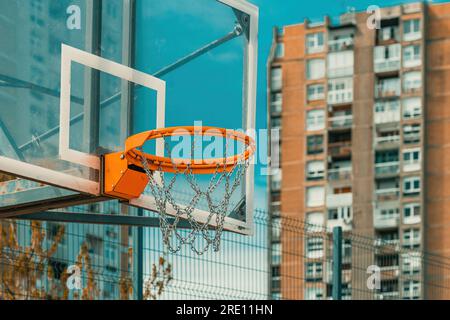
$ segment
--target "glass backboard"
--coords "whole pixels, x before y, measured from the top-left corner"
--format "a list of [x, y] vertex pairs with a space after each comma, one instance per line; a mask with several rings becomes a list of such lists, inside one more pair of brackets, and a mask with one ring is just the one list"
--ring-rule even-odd
[[[156, 128], [198, 124], [233, 129], [253, 129], [255, 117], [258, 10], [245, 0], [197, 0], [188, 2], [181, 0], [117, 0], [99, 1], [77, 0], [45, 0], [37, 2], [8, 1], [0, 3], [2, 44], [0, 54], [0, 215], [5, 216], [108, 200], [101, 192], [100, 158], [102, 154], [123, 150], [125, 138], [133, 134]], [[241, 233], [251, 233], [253, 205], [253, 167], [250, 166], [232, 203], [225, 229]], [[141, 198], [130, 201], [130, 205], [155, 211], [151, 196], [146, 193]], [[188, 199], [189, 191], [181, 183], [178, 187], [180, 204]], [[204, 208], [199, 208], [199, 220], [206, 212]]]

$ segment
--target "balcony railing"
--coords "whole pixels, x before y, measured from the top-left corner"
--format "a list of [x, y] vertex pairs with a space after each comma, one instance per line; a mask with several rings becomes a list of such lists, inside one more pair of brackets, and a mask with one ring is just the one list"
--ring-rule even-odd
[[382, 189], [377, 189], [375, 192], [378, 200], [383, 201], [396, 199], [399, 197], [400, 189], [398, 188], [384, 188]]
[[377, 212], [374, 216], [374, 227], [378, 229], [391, 228], [398, 227], [399, 223], [399, 214], [393, 215], [382, 215], [378, 213]]
[[374, 119], [375, 124], [390, 123], [395, 122], [399, 122], [400, 120], [400, 109], [393, 111], [375, 112]]
[[397, 291], [389, 291], [391, 292], [386, 292], [378, 293], [376, 297], [379, 300], [391, 300], [398, 299], [399, 297], [399, 292]]
[[381, 83], [377, 84], [375, 90], [376, 98], [380, 98], [391, 97], [400, 96], [401, 92], [400, 80], [395, 82], [397, 83], [393, 84], [387, 84]]
[[352, 76], [353, 74], [354, 69], [353, 64], [352, 66], [338, 67], [333, 66], [329, 66], [327, 70], [327, 74], [329, 78], [335, 78], [339, 77]]
[[328, 43], [329, 52], [330, 51], [332, 52], [349, 50], [353, 49], [354, 40], [350, 37], [346, 38], [345, 38], [334, 40], [330, 40]]
[[274, 101], [272, 102], [271, 103], [271, 114], [274, 115], [280, 115], [282, 111], [282, 101]]
[[390, 266], [384, 266], [380, 268], [381, 273], [380, 275], [383, 281], [384, 280], [396, 278], [399, 276], [399, 266], [397, 265], [394, 265]]
[[271, 183], [271, 187], [272, 191], [279, 191], [281, 188], [281, 181], [279, 180], [272, 180]]
[[353, 120], [353, 115], [345, 115], [341, 116], [338, 116], [330, 118], [329, 119], [330, 127], [333, 128], [348, 128], [352, 126]]
[[398, 174], [400, 170], [399, 162], [397, 161], [393, 161], [395, 162], [376, 163], [375, 166], [375, 173], [377, 176], [380, 175], [387, 175]]
[[392, 144], [392, 143], [396, 144], [400, 142], [400, 136], [398, 135], [392, 135], [388, 136], [375, 137], [375, 142], [376, 144], [381, 146], [387, 144]]
[[326, 200], [326, 204], [328, 208], [336, 208], [344, 206], [351, 206], [353, 201], [353, 194], [351, 193], [344, 193], [340, 194], [333, 194], [327, 195]]
[[347, 220], [339, 219], [334, 219], [332, 220], [328, 220], [327, 223], [327, 227], [330, 231], [331, 230], [335, 227], [341, 227], [343, 231], [351, 231], [352, 229], [352, 221], [351, 219]]
[[400, 248], [400, 243], [399, 239], [385, 240], [381, 239], [378, 239], [374, 240], [374, 247], [379, 248], [377, 249], [382, 249], [382, 252], [386, 252], [394, 250], [394, 251], [398, 251]]
[[408, 144], [419, 143], [420, 141], [420, 133], [412, 132], [414, 133], [404, 133], [403, 137], [404, 143]]
[[400, 69], [401, 63], [400, 57], [394, 57], [396, 58], [392, 58], [383, 60], [375, 60], [374, 63], [374, 71], [378, 73], [380, 72], [384, 72], [395, 71]]
[[334, 104], [349, 103], [353, 101], [353, 89], [347, 89], [343, 90], [337, 90], [329, 91], [328, 94], [328, 103], [330, 104]]
[[339, 181], [350, 180], [352, 176], [352, 168], [350, 167], [346, 168], [330, 169], [328, 171], [328, 179], [334, 181]]
[[350, 155], [351, 153], [352, 146], [351, 141], [344, 141], [342, 142], [337, 142], [329, 143], [328, 146], [328, 151], [329, 155], [338, 157]]

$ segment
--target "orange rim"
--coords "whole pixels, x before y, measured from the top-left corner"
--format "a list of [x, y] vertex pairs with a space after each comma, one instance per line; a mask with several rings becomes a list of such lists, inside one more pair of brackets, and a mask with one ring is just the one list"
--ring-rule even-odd
[[[177, 127], [163, 128], [144, 132], [131, 136], [125, 141], [125, 150], [124, 154], [126, 158], [131, 164], [142, 167], [142, 156], [147, 159], [149, 169], [153, 171], [161, 171], [174, 173], [184, 171], [189, 167], [192, 172], [196, 174], [212, 174], [216, 172], [230, 172], [240, 160], [248, 160], [254, 153], [256, 148], [254, 139], [243, 133], [233, 130], [211, 127], [179, 126]], [[185, 136], [183, 135], [198, 136], [209, 136], [222, 137], [245, 143], [247, 149], [241, 154], [232, 156], [225, 158], [219, 158], [196, 160], [195, 159], [192, 164], [190, 159], [172, 159], [168, 157], [153, 155], [141, 152], [138, 149], [142, 147], [146, 141], [173, 136]]]

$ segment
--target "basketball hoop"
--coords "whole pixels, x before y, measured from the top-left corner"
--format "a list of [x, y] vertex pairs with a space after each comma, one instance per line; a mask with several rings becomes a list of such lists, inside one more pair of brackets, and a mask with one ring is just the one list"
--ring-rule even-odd
[[[221, 236], [224, 226], [224, 222], [230, 207], [230, 200], [233, 194], [239, 186], [256, 148], [254, 140], [249, 136], [237, 131], [212, 127], [203, 127], [187, 126], [152, 130], [131, 136], [126, 140], [124, 153], [108, 155], [115, 158], [105, 162], [105, 175], [113, 170], [117, 172], [121, 168], [108, 166], [108, 162], [116, 166], [119, 161], [125, 161], [127, 170], [123, 170], [109, 194], [117, 197], [118, 193], [139, 187], [140, 193], [135, 190], [127, 191], [133, 193], [126, 195], [121, 194], [123, 198], [130, 199], [141, 195], [148, 184], [150, 192], [155, 200], [164, 242], [170, 252], [175, 253], [180, 251], [182, 245], [189, 245], [193, 251], [200, 255], [207, 251], [212, 244], [214, 251], [219, 251]], [[225, 142], [225, 157], [202, 159], [195, 159], [196, 138], [213, 137], [223, 138]], [[190, 158], [174, 158], [167, 138], [175, 136], [191, 136], [190, 153]], [[174, 187], [179, 176], [184, 176], [188, 187], [195, 193], [186, 206], [177, 204], [174, 194]], [[146, 141], [162, 139], [167, 156], [144, 153], [143, 147]], [[200, 223], [193, 213], [201, 200], [206, 202], [208, 209], [208, 216]], [[230, 141], [237, 141], [245, 146], [245, 150], [241, 153], [228, 156], [227, 152]], [[185, 236], [177, 228], [181, 219], [186, 219], [191, 227]], [[196, 175], [212, 175], [206, 188], [201, 186], [196, 179]], [[220, 185], [224, 191], [219, 200], [213, 199], [212, 194]], [[199, 235], [204, 239], [204, 245], [198, 249], [196, 241]], [[171, 174], [170, 179], [166, 179], [166, 174]], [[208, 232], [213, 228], [213, 236]], [[145, 180], [141, 174], [145, 173]], [[129, 179], [122, 179], [127, 175]]]

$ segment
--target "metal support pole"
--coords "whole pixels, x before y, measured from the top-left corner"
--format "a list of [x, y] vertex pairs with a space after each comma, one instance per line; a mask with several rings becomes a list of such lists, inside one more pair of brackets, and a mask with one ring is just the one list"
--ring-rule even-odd
[[[143, 227], [138, 227], [137, 230], [137, 249], [136, 247], [137, 255], [137, 280], [136, 278], [137, 284], [137, 299], [139, 300], [143, 300], [143, 270], [144, 266], [143, 253], [144, 247], [143, 240], [144, 242], [143, 231], [144, 233]], [[138, 209], [138, 216], [141, 217], [143, 216], [143, 209]]]
[[225, 36], [210, 43], [200, 48], [188, 55], [182, 58], [154, 73], [153, 76], [160, 78], [166, 74], [182, 66], [209, 51], [235, 38], [240, 36], [243, 32], [243, 28], [238, 24], [237, 24], [232, 31]]
[[342, 300], [342, 227], [333, 227], [333, 262], [332, 285], [332, 296], [333, 300]]

